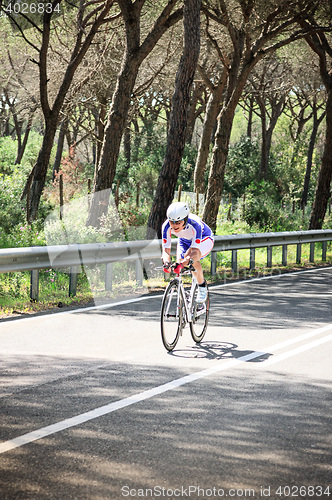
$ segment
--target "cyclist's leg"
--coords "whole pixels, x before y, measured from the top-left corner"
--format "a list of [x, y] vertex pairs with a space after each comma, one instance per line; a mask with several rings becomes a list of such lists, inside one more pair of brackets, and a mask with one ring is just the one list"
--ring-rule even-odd
[[204, 280], [203, 269], [200, 261], [202, 257], [201, 251], [197, 248], [191, 248], [185, 253], [184, 258], [188, 257], [193, 260], [193, 265], [195, 269], [195, 271], [193, 271], [193, 274], [199, 284], [203, 284]]
[[179, 238], [177, 244], [177, 261], [178, 263], [182, 262], [183, 259], [187, 252], [190, 248], [190, 241], [187, 240], [182, 238]]
[[196, 279], [200, 285], [204, 280], [202, 268], [200, 261], [208, 255], [211, 251], [214, 245], [214, 241], [212, 237], [208, 237], [201, 241], [198, 247], [189, 247], [186, 251], [182, 251], [178, 257], [179, 259], [184, 260], [186, 265], [190, 258], [193, 260], [193, 265], [195, 268], [197, 274]]

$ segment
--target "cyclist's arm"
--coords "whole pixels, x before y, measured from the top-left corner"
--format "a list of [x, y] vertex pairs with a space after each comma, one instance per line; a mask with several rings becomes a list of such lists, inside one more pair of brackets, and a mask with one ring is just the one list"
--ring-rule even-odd
[[171, 254], [171, 230], [170, 225], [168, 220], [166, 221], [165, 221], [162, 227], [162, 259], [164, 264], [171, 261], [170, 252]]
[[171, 261], [171, 255], [170, 257], [171, 252], [171, 248], [163, 248], [162, 253], [162, 259], [164, 264]]

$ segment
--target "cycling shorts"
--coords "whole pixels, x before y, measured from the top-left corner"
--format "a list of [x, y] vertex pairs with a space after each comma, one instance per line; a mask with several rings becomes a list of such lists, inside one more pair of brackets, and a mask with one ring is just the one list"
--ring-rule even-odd
[[[213, 235], [209, 236], [205, 237], [207, 238], [202, 239], [200, 243], [194, 247], [199, 249], [201, 253], [201, 259], [202, 259], [208, 255], [211, 251], [214, 245], [214, 240]], [[182, 259], [183, 259], [185, 254], [190, 247], [191, 247], [192, 241], [183, 238], [179, 238], [177, 244], [177, 260]]]

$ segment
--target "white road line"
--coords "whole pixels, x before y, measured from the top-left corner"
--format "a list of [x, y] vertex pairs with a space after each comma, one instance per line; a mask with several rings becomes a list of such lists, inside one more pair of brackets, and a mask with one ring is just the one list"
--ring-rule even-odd
[[[332, 329], [332, 323], [323, 327], [291, 339], [273, 345], [262, 351], [256, 351], [236, 359], [224, 360], [216, 365], [207, 369], [191, 374], [142, 392], [75, 416], [7, 441], [0, 444], [0, 454], [4, 453], [27, 444], [100, 417], [169, 391], [219, 372], [234, 368], [244, 362], [250, 361], [277, 350], [326, 332]], [[309, 343], [287, 352], [262, 363], [259, 367], [264, 367], [275, 363], [304, 351], [312, 348], [332, 340], [332, 333], [328, 336]]]
[[[47, 314], [33, 315], [28, 317], [18, 318], [10, 318], [11, 321], [20, 322], [29, 321], [39, 319], [43, 319], [50, 316], [58, 316], [68, 314], [72, 314], [92, 311], [95, 310], [100, 310], [112, 308], [118, 306], [125, 305], [146, 300], [148, 300], [159, 297], [162, 298], [162, 294], [158, 295], [149, 295], [127, 299], [116, 302], [109, 303], [85, 307], [69, 310], [64, 311], [54, 312]], [[0, 322], [1, 325], [1, 319]]]
[[264, 367], [266, 367], [277, 363], [284, 360], [301, 353], [314, 348], [330, 341], [332, 341], [332, 334], [330, 334], [330, 335], [301, 346], [295, 349], [288, 351], [270, 359], [264, 362]]
[[168, 391], [173, 390], [179, 387], [210, 375], [227, 369], [242, 362], [248, 361], [259, 357], [265, 353], [257, 351], [241, 357], [237, 359], [228, 360], [213, 367], [180, 378], [134, 395], [87, 412], [59, 422], [54, 424], [23, 435], [8, 441], [0, 443], [0, 454], [59, 432], [81, 424], [107, 414], [132, 405]]
[[329, 324], [322, 327], [318, 328], [314, 330], [311, 330], [306, 333], [293, 338], [291, 338], [271, 346], [264, 351], [267, 352], [267, 350], [275, 351], [294, 344], [300, 342], [307, 340], [313, 337], [326, 332], [332, 329], [332, 324]]

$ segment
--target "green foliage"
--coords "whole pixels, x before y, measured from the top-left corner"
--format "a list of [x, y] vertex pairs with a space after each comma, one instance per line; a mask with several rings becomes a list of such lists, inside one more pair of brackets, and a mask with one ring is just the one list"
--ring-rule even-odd
[[[135, 205], [127, 194], [127, 196], [124, 195], [120, 201], [117, 209], [114, 207], [108, 212], [113, 213], [117, 210], [123, 233], [122, 240], [125, 238], [127, 240], [146, 239], [146, 228], [150, 210], [150, 204], [142, 203]], [[101, 230], [104, 230], [105, 237], [111, 238], [113, 234], [106, 230], [107, 227], [111, 229], [114, 225], [110, 226], [109, 221], [110, 213], [103, 224], [103, 220]], [[115, 240], [109, 239], [107, 241], [113, 241]]]
[[244, 219], [250, 227], [255, 226], [261, 231], [265, 232], [270, 231], [279, 231], [302, 230], [307, 229], [309, 218], [309, 212], [304, 213], [299, 208], [294, 199], [288, 196], [284, 197], [281, 201], [278, 191], [273, 183], [265, 181], [260, 181], [250, 185], [246, 191], [244, 201], [242, 201], [242, 211]]
[[61, 220], [59, 216], [59, 209], [55, 209], [45, 220], [44, 231], [46, 243], [48, 245], [64, 245], [78, 243], [96, 243], [105, 241], [103, 235], [99, 234], [97, 229], [91, 226], [87, 227], [86, 223], [88, 212], [88, 196], [83, 196], [72, 199], [70, 203], [63, 206], [63, 219]]
[[244, 234], [257, 231], [254, 226], [250, 226], [241, 216], [240, 205], [238, 206], [236, 211], [229, 216], [230, 205], [228, 204], [220, 207], [218, 214], [217, 221], [217, 228], [216, 233], [217, 235], [234, 234]]
[[[273, 177], [278, 185], [281, 196], [290, 196], [299, 200], [301, 196], [306, 168], [308, 149], [308, 139], [304, 133], [294, 144], [286, 127], [277, 134], [274, 147], [271, 154], [270, 167]], [[314, 158], [311, 178], [309, 198], [312, 199], [316, 182], [317, 168], [316, 158]]]
[[[166, 139], [160, 127], [156, 126], [150, 131], [149, 141], [142, 142], [136, 156], [132, 155], [131, 163], [129, 169], [125, 156], [121, 152], [117, 165], [117, 170], [114, 182], [115, 187], [119, 182], [120, 194], [126, 196], [130, 195], [135, 203], [138, 185], [139, 185], [140, 199], [146, 203], [151, 204], [157, 184], [160, 171], [164, 160], [166, 145]], [[178, 178], [178, 185], [182, 185], [184, 191], [193, 191], [194, 187], [194, 173], [197, 151], [195, 147], [187, 144], [185, 147]], [[149, 146], [153, 143], [153, 147]]]
[[28, 296], [29, 286], [29, 279], [26, 273], [6, 273], [1, 275], [0, 276], [0, 284], [1, 282], [0, 291], [0, 299], [1, 301], [8, 296], [14, 299], [22, 298], [27, 299], [29, 295]]
[[0, 175], [9, 175], [13, 172], [17, 151], [17, 143], [10, 137], [2, 137], [0, 140]]
[[140, 189], [140, 195], [149, 201], [153, 199], [153, 195], [157, 184], [159, 174], [160, 166], [159, 159], [157, 163], [155, 155], [150, 155], [133, 164], [129, 170], [128, 170], [126, 183], [127, 187], [127, 191], [131, 192], [134, 198], [137, 194], [137, 190], [138, 184]]
[[250, 138], [243, 136], [240, 140], [230, 147], [227, 162], [224, 185], [225, 191], [233, 195], [238, 198], [242, 196], [249, 185], [259, 177], [260, 159], [260, 149], [258, 143], [250, 140]]
[[3, 236], [5, 237], [0, 239], [0, 246], [3, 248], [9, 247], [10, 248], [37, 246], [46, 245], [45, 238], [43, 229], [43, 225], [40, 221], [36, 221], [31, 224], [26, 223], [18, 224], [11, 229], [9, 233]]
[[88, 205], [89, 201], [88, 196], [75, 197], [67, 204], [63, 208], [63, 217], [61, 221], [59, 218], [59, 209], [54, 210], [46, 220], [44, 230], [45, 240], [47, 245], [64, 245], [78, 243], [94, 243], [111, 242], [141, 239], [145, 239], [146, 235], [146, 226], [150, 208], [148, 204], [137, 206], [133, 203], [129, 193], [125, 193], [120, 196], [119, 205], [116, 207], [113, 199], [111, 199], [108, 214], [102, 217], [100, 228], [96, 228], [91, 226], [86, 226], [86, 222], [88, 214]]
[[[26, 201], [20, 199], [28, 176], [40, 146], [41, 138], [39, 134], [35, 133], [31, 133], [31, 141], [29, 141], [24, 156], [20, 165], [15, 165], [17, 143], [9, 137], [0, 138], [0, 225], [1, 229], [0, 238], [0, 245], [2, 248], [9, 247], [16, 247], [36, 245], [45, 243], [42, 233], [42, 224], [40, 221], [35, 223], [30, 226], [26, 225]], [[50, 209], [49, 203], [43, 199], [40, 206], [40, 219], [42, 220], [48, 213]]]
[[16, 167], [9, 165], [11, 169], [11, 175], [2, 173], [0, 176], [0, 225], [2, 233], [8, 234], [12, 230], [13, 226], [24, 223], [25, 216], [23, 203], [19, 201], [27, 178], [27, 171], [22, 168]]
[[194, 174], [197, 154], [197, 150], [193, 145], [186, 144], [184, 151], [179, 174], [178, 181], [178, 185], [182, 185], [184, 191], [194, 191]]

